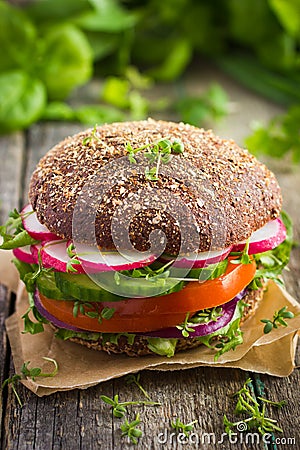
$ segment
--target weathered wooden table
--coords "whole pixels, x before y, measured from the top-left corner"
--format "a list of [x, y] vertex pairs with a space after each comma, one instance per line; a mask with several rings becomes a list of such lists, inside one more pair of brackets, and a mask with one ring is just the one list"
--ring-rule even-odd
[[[182, 371], [168, 372], [145, 371], [141, 375], [142, 384], [153, 398], [163, 404], [158, 408], [130, 408], [130, 416], [132, 421], [137, 411], [141, 411], [143, 436], [137, 447], [145, 449], [173, 448], [244, 449], [276, 448], [276, 443], [266, 446], [261, 439], [259, 443], [244, 442], [232, 443], [225, 439], [223, 443], [218, 443], [224, 431], [223, 414], [233, 417], [234, 402], [229, 395], [239, 389], [249, 376], [253, 379], [256, 396], [262, 393], [271, 400], [287, 399], [288, 405], [281, 410], [270, 410], [270, 415], [278, 421], [284, 432], [275, 436], [282, 441], [277, 443], [277, 448], [300, 448], [299, 416], [300, 412], [299, 369], [287, 378], [282, 379], [264, 375], [256, 375], [238, 370], [215, 368], [199, 368]], [[126, 384], [123, 377], [83, 391], [76, 390], [39, 398], [20, 385], [17, 390], [25, 404], [20, 408], [11, 389], [3, 391], [0, 413], [0, 446], [4, 449], [73, 449], [116, 449], [128, 446], [127, 441], [121, 438], [120, 421], [112, 416], [111, 411], [99, 398], [103, 394], [111, 397], [118, 392], [121, 399], [129, 400], [140, 396], [136, 386]], [[66, 136], [76, 132], [82, 127], [78, 125], [63, 124], [37, 124], [28, 131], [0, 138], [0, 223], [4, 221], [9, 210], [24, 205], [30, 175], [39, 158], [54, 144]], [[252, 114], [264, 119], [274, 113], [276, 107], [254, 96], [223, 77], [221, 81], [231, 91], [231, 98], [235, 103], [235, 112], [219, 128], [219, 134], [239, 139], [248, 132], [247, 123]], [[281, 171], [276, 170], [283, 191], [285, 208], [294, 219], [296, 240], [300, 241], [300, 168], [287, 168]], [[14, 372], [4, 321], [14, 310], [14, 300], [6, 289], [0, 286], [0, 382]], [[180, 444], [171, 436], [170, 421], [178, 417], [185, 423], [196, 420], [195, 432], [201, 437], [204, 433], [214, 433], [216, 441], [188, 445]], [[286, 272], [285, 277], [289, 292], [300, 301], [300, 251], [297, 247], [293, 252], [290, 264], [290, 272]], [[159, 444], [158, 433], [168, 430], [168, 443]], [[191, 76], [187, 85], [194, 91], [198, 90], [197, 77]], [[209, 72], [202, 73], [202, 80], [208, 80], [212, 77]], [[298, 365], [300, 359], [298, 345]]]

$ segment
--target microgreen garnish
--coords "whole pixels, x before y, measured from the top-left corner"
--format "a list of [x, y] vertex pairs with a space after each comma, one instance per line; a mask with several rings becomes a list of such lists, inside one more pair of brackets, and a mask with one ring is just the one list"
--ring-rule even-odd
[[261, 322], [265, 324], [264, 329], [264, 333], [267, 334], [271, 332], [275, 327], [276, 330], [279, 326], [283, 326], [285, 327], [289, 324], [283, 319], [290, 319], [294, 317], [294, 315], [291, 311], [287, 311], [287, 306], [284, 306], [284, 307], [277, 311], [277, 309], [274, 313], [272, 320], [268, 319], [262, 319]]
[[182, 333], [183, 337], [189, 337], [190, 333], [195, 331], [194, 325], [199, 324], [206, 324], [212, 321], [216, 322], [222, 315], [222, 307], [214, 307], [214, 308], [202, 310], [198, 312], [191, 317], [190, 318], [190, 313], [187, 313], [185, 319], [183, 323], [176, 326]]
[[137, 444], [138, 443], [138, 439], [142, 436], [142, 432], [139, 428], [135, 427], [141, 423], [139, 414], [138, 412], [134, 421], [129, 422], [125, 417], [125, 421], [120, 427], [122, 434], [121, 436], [123, 437], [127, 436], [133, 444]]
[[144, 405], [151, 406], [160, 406], [161, 404], [157, 402], [151, 401], [143, 401], [141, 400], [135, 401], [119, 402], [119, 399], [117, 394], [116, 394], [113, 399], [108, 397], [104, 395], [101, 396], [102, 401], [111, 406], [113, 411], [113, 415], [118, 418], [120, 418], [124, 417], [124, 416], [127, 411], [127, 406], [133, 405], [138, 406]]
[[[201, 342], [209, 348], [217, 351], [214, 357], [214, 360], [217, 361], [220, 356], [225, 353], [231, 350], [235, 350], [236, 346], [237, 346], [243, 343], [243, 333], [240, 328], [240, 317], [231, 322], [228, 328], [226, 327], [222, 330], [218, 330], [210, 335], [203, 336], [198, 338]], [[242, 306], [240, 303], [240, 309]]]
[[96, 123], [91, 133], [91, 135], [87, 136], [82, 140], [82, 144], [85, 145], [86, 145], [91, 142], [92, 144], [93, 142], [94, 141], [101, 142], [101, 140], [97, 135], [97, 125]]
[[[114, 314], [115, 310], [114, 308], [105, 307], [101, 310], [98, 309], [98, 305], [93, 303], [85, 302], [78, 300], [74, 302], [73, 311], [73, 315], [74, 317], [78, 317], [78, 313], [80, 312], [81, 314], [85, 316], [93, 319], [97, 319], [100, 324], [101, 324], [103, 319], [108, 320], [112, 318]], [[85, 309], [88, 308], [88, 310]]]
[[281, 428], [276, 425], [277, 421], [269, 418], [265, 416], [266, 412], [266, 403], [280, 408], [286, 404], [286, 401], [274, 402], [258, 396], [258, 398], [262, 404], [262, 407], [252, 395], [249, 386], [251, 386], [252, 380], [248, 378], [241, 389], [232, 396], [237, 397], [237, 401], [235, 409], [235, 414], [246, 414], [250, 416], [242, 420], [234, 422], [229, 421], [226, 415], [224, 415], [223, 421], [226, 433], [230, 436], [233, 432], [234, 428], [241, 432], [241, 424], [245, 427], [244, 432], [254, 428], [258, 430], [260, 434], [264, 435], [266, 433], [275, 431], [284, 432]]
[[[112, 398], [110, 398], [104, 395], [101, 396], [101, 400], [112, 407], [112, 410], [114, 417], [123, 418], [127, 412], [127, 407], [135, 405], [135, 406], [139, 406], [143, 405], [148, 406], [160, 406], [161, 404], [157, 402], [149, 401], [140, 401], [142, 400], [135, 401], [119, 402], [119, 398], [117, 394]], [[141, 423], [139, 414], [137, 414], [134, 421], [130, 422], [125, 417], [125, 422], [121, 425], [122, 437], [128, 436], [132, 443], [137, 444], [138, 439], [142, 436], [142, 431], [135, 427]], [[131, 383], [135, 383], [142, 391], [144, 395], [148, 398], [149, 397], [145, 390], [141, 386], [139, 382], [139, 376], [135, 377], [133, 374], [132, 377], [126, 379]]]
[[58, 372], [58, 364], [53, 358], [43, 357], [43, 359], [50, 362], [54, 364], [54, 370], [49, 373], [44, 373], [41, 368], [33, 368], [29, 369], [28, 366], [30, 363], [30, 361], [24, 362], [21, 368], [21, 374], [15, 374], [11, 377], [3, 381], [2, 388], [3, 390], [7, 385], [11, 385], [13, 391], [15, 395], [20, 406], [22, 407], [23, 405], [19, 396], [16, 389], [16, 384], [23, 379], [27, 379], [29, 378], [35, 381], [35, 378], [40, 377], [46, 378], [47, 377], [54, 377]]
[[[163, 280], [168, 278], [170, 275], [170, 271], [165, 269], [167, 269], [174, 262], [172, 259], [171, 261], [162, 266], [162, 267], [154, 269], [153, 267], [149, 266], [145, 266], [141, 268], [137, 269], [127, 270], [121, 271], [121, 274], [134, 278], [144, 278], [148, 280], [155, 277]], [[115, 272], [115, 280], [118, 285], [121, 281], [120, 276], [118, 272]]]
[[222, 315], [222, 307], [220, 306], [218, 307], [214, 307], [209, 309], [205, 309], [198, 312], [192, 317], [190, 319], [190, 323], [193, 324], [206, 324], [210, 322], [216, 322]]
[[[9, 217], [7, 221], [4, 225], [0, 226], [0, 235], [3, 239], [0, 249], [13, 249], [29, 245], [35, 244], [39, 242], [30, 236], [23, 226], [22, 219], [25, 215], [22, 215], [15, 209], [9, 213]], [[32, 211], [25, 214], [28, 215], [32, 214]]]
[[159, 176], [159, 169], [161, 164], [168, 164], [172, 158], [172, 154], [182, 154], [184, 150], [184, 146], [182, 142], [178, 140], [174, 140], [172, 143], [169, 139], [162, 139], [154, 143], [149, 143], [143, 146], [134, 149], [130, 143], [125, 143], [125, 148], [128, 153], [128, 158], [130, 162], [134, 164], [137, 162], [135, 156], [137, 152], [147, 149], [144, 155], [148, 160], [150, 164], [155, 164], [155, 167], [147, 167], [145, 170], [145, 176], [147, 180], [153, 181], [157, 181]]
[[250, 264], [252, 261], [248, 254], [250, 242], [250, 238], [246, 241], [245, 246], [242, 252], [232, 252], [231, 255], [239, 255], [240, 257], [236, 259], [232, 259], [230, 262], [233, 264]]
[[136, 374], [138, 375], [130, 374], [125, 377], [125, 380], [128, 385], [133, 384], [135, 384], [141, 391], [148, 400], [150, 400], [150, 396], [140, 383], [140, 373]]
[[66, 268], [67, 272], [77, 272], [77, 269], [73, 266], [76, 265], [81, 265], [81, 263], [78, 258], [78, 256], [75, 251], [75, 247], [73, 243], [71, 243], [67, 248], [67, 253], [70, 259], [67, 262]]
[[189, 319], [190, 313], [188, 312], [183, 323], [176, 326], [177, 329], [181, 331], [183, 337], [189, 337], [189, 335], [191, 332], [195, 332], [195, 329], [191, 327], [191, 322], [190, 324]]
[[194, 428], [194, 424], [197, 423], [197, 420], [191, 422], [187, 424], [184, 424], [178, 417], [175, 422], [171, 422], [171, 427], [174, 428], [177, 433], [183, 433], [187, 438], [193, 429]]

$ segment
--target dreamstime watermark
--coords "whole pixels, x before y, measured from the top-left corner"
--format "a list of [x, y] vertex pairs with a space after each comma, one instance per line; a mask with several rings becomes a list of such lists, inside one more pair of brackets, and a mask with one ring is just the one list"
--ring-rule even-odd
[[243, 422], [240, 422], [237, 427], [237, 432], [232, 432], [230, 436], [224, 432], [220, 434], [212, 432], [211, 433], [205, 432], [190, 432], [188, 436], [183, 433], [176, 433], [168, 430], [158, 433], [155, 438], [155, 442], [163, 446], [165, 445], [172, 446], [177, 444], [186, 445], [192, 445], [194, 449], [205, 445], [209, 446], [213, 445], [217, 447], [222, 444], [235, 444], [256, 445], [263, 444], [267, 445], [270, 444], [296, 446], [296, 438], [292, 437], [280, 436], [276, 437], [270, 433], [266, 433], [262, 436], [260, 433], [247, 431], [247, 424]]
[[[81, 258], [81, 265], [86, 273], [97, 285], [114, 294], [124, 297], [140, 297], [140, 280], [122, 273], [117, 276], [119, 282], [115, 282], [115, 271], [107, 253], [99, 248], [114, 247], [122, 259], [129, 265], [139, 261], [160, 257], [170, 245], [177, 244], [176, 257], [168, 269], [168, 284], [164, 283], [159, 274], [143, 281], [150, 284], [157, 282], [153, 294], [147, 289], [147, 296], [160, 295], [178, 284], [178, 279], [184, 279], [194, 264], [201, 239], [208, 238], [208, 246], [212, 249], [225, 248], [226, 237], [226, 216], [218, 189], [202, 171], [195, 172], [194, 166], [185, 159], [174, 156], [169, 163], [160, 167], [159, 180], [152, 183], [146, 182], [144, 175], [149, 162], [142, 153], [135, 156], [137, 162], [133, 165], [126, 157], [118, 158], [99, 168], [98, 172], [85, 183], [77, 199], [73, 214], [73, 222], [72, 234], [76, 252], [79, 256], [86, 252], [86, 242], [91, 246], [91, 258]], [[92, 269], [90, 262], [85, 260], [92, 258], [93, 265], [111, 266], [111, 271], [102, 273]], [[149, 248], [143, 250], [137, 249], [133, 242], [138, 242]], [[185, 258], [184, 266], [178, 267], [177, 262]], [[204, 231], [198, 226], [199, 220], [204, 224]], [[203, 208], [199, 219], [199, 209]], [[180, 238], [176, 240], [178, 233]]]

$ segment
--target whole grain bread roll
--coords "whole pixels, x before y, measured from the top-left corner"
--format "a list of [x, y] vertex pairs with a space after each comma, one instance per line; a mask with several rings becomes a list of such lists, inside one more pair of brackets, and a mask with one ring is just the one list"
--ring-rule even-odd
[[[239, 147], [233, 140], [220, 139], [211, 132], [186, 124], [149, 120], [142, 121], [108, 124], [84, 131], [66, 139], [55, 146], [41, 159], [31, 178], [29, 199], [40, 221], [61, 238], [72, 239], [73, 214], [81, 215], [77, 222], [83, 234], [78, 239], [88, 243], [91, 239], [89, 230], [94, 229], [98, 246], [102, 249], [115, 249], [116, 242], [112, 233], [113, 218], [117, 211], [123, 211], [123, 215], [119, 213], [117, 220], [118, 227], [128, 229], [130, 244], [140, 252], [149, 249], [151, 232], [160, 228], [165, 234], [166, 240], [165, 252], [174, 255], [178, 253], [184, 236], [193, 236], [190, 226], [196, 227], [198, 239], [196, 243], [194, 238], [187, 239], [187, 249], [194, 252], [224, 248], [246, 239], [255, 231], [280, 214], [282, 200], [279, 186], [274, 175], [248, 151]], [[128, 160], [127, 142], [135, 149], [162, 139], [181, 140], [184, 146], [184, 154], [174, 155], [170, 164], [161, 164], [157, 182], [146, 179], [144, 167], [155, 167], [158, 163], [147, 160], [142, 152], [136, 155], [137, 164]], [[181, 220], [187, 208], [193, 220]], [[89, 199], [88, 214], [83, 208]], [[146, 202], [147, 195], [151, 202]]]

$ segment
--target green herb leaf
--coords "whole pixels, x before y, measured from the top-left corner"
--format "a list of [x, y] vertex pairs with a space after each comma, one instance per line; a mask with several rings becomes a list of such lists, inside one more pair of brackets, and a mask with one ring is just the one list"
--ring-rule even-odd
[[147, 399], [150, 400], [151, 400], [149, 395], [143, 387], [140, 382], [140, 373], [136, 374], [138, 375], [130, 374], [125, 377], [125, 380], [128, 385], [129, 383], [129, 385], [134, 383], [142, 392]]
[[291, 311], [287, 311], [287, 306], [285, 306], [279, 310], [274, 312], [272, 320], [268, 319], [261, 319], [261, 323], [265, 323], [264, 329], [264, 333], [267, 334], [271, 332], [273, 328], [278, 328], [279, 325], [287, 327], [285, 326], [289, 325], [287, 323], [284, 319], [290, 319], [294, 317], [294, 315]]
[[34, 382], [36, 377], [54, 377], [58, 372], [58, 365], [56, 360], [47, 357], [43, 357], [43, 359], [54, 364], [54, 368], [52, 372], [47, 373], [43, 373], [41, 368], [35, 368], [29, 369], [28, 366], [31, 363], [28, 361], [23, 363], [21, 370], [21, 374], [16, 374], [9, 378], [3, 381], [2, 388], [3, 390], [6, 385], [11, 385], [14, 393], [21, 408], [23, 405], [19, 396], [16, 390], [16, 384], [23, 379], [31, 378]]
[[187, 424], [184, 424], [178, 417], [175, 422], [171, 422], [171, 427], [174, 428], [177, 433], [182, 433], [187, 437], [189, 437], [190, 432], [193, 430], [195, 422], [196, 424], [197, 422], [197, 420], [194, 421]]
[[135, 420], [131, 422], [129, 422], [126, 418], [124, 423], [122, 424], [120, 428], [122, 432], [122, 437], [123, 437], [127, 436], [133, 444], [137, 444], [139, 439], [142, 435], [143, 434], [141, 430], [136, 427], [141, 423], [139, 414], [137, 414]]
[[46, 104], [46, 90], [44, 84], [38, 79], [31, 77], [22, 70], [14, 70], [6, 72], [0, 74], [0, 133], [4, 133], [25, 128], [37, 120], [41, 117]]
[[9, 213], [9, 217], [7, 221], [4, 225], [0, 226], [0, 235], [3, 239], [0, 249], [12, 249], [34, 244], [40, 242], [34, 239], [33, 239], [23, 227], [21, 214], [15, 209]]
[[247, 379], [242, 388], [233, 395], [237, 400], [235, 410], [235, 414], [239, 415], [242, 414], [247, 417], [242, 420], [234, 422], [229, 421], [225, 414], [223, 418], [223, 424], [224, 424], [226, 433], [230, 436], [236, 428], [240, 433], [241, 431], [240, 423], [243, 423], [243, 429], [246, 433], [250, 430], [255, 429], [262, 435], [275, 431], [284, 432], [281, 428], [276, 425], [277, 421], [266, 417], [266, 404], [269, 404], [273, 406], [282, 407], [285, 403], [285, 401], [277, 402], [273, 402], [261, 397], [258, 398], [262, 404], [262, 407], [252, 394], [253, 389], [252, 386], [252, 379]]
[[92, 71], [92, 55], [90, 46], [84, 34], [76, 27], [70, 23], [60, 25], [52, 26], [49, 30], [43, 37], [44, 42], [41, 67], [40, 72], [40, 77], [45, 84], [47, 89], [48, 95], [51, 100], [61, 100], [67, 97], [74, 88], [86, 82], [90, 78]]

